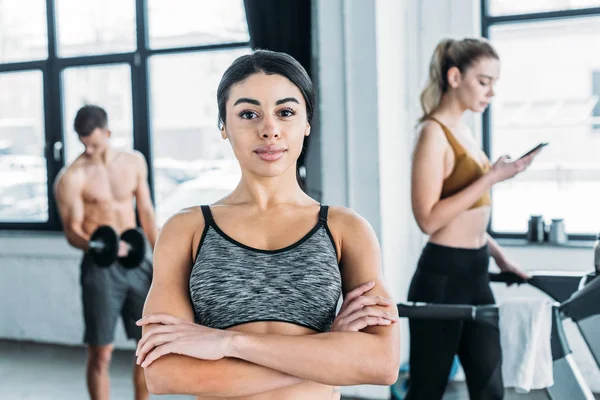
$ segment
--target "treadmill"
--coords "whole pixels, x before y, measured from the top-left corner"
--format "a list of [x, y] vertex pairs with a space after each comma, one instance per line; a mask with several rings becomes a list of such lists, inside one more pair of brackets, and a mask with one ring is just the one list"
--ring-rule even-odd
[[[512, 273], [490, 273], [490, 281], [518, 284], [526, 283], [542, 291], [561, 304], [562, 318], [569, 318], [576, 324], [599, 369], [600, 367], [600, 293], [598, 289], [600, 273], [596, 271], [585, 273], [578, 273], [563, 271], [538, 271], [532, 273], [530, 279], [526, 280]], [[591, 295], [586, 292], [593, 292]]]
[[[541, 273], [535, 274], [527, 281], [513, 274], [501, 273], [499, 274], [490, 274], [490, 280], [494, 282], [517, 283], [528, 283], [543, 290], [556, 300], [563, 299], [552, 308], [551, 348], [553, 361], [553, 371], [554, 385], [544, 390], [548, 398], [554, 400], [595, 400], [594, 396], [584, 380], [580, 371], [571, 354], [571, 350], [564, 332], [562, 322], [565, 317], [575, 320], [586, 340], [599, 366], [599, 358], [600, 335], [597, 330], [600, 325], [600, 279], [595, 279], [597, 274], [586, 274], [576, 279], [574, 275], [567, 277]], [[452, 320], [471, 320], [498, 328], [498, 307], [494, 305], [475, 306], [471, 305], [453, 305], [409, 302], [397, 304], [400, 317], [417, 319]]]

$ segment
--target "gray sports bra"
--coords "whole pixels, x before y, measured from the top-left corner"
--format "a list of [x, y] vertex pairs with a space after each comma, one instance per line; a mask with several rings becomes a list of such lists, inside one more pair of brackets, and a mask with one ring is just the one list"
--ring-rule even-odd
[[328, 206], [321, 206], [318, 222], [314, 228], [296, 243], [281, 249], [273, 250], [256, 249], [238, 242], [223, 232], [215, 223], [209, 206], [202, 206], [205, 226], [191, 273], [189, 285], [196, 323], [218, 329], [224, 329], [241, 324], [259, 321], [276, 321], [292, 323], [320, 332], [328, 331], [335, 317], [336, 307], [341, 294], [341, 279], [335, 245], [327, 224]]

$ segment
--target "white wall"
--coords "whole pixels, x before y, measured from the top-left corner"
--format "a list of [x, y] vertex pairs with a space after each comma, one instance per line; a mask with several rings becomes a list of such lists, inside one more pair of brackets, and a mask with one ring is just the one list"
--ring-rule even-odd
[[[72, 345], [81, 345], [83, 338], [83, 319], [80, 284], [80, 253], [70, 247], [62, 234], [0, 232], [0, 338]], [[115, 347], [134, 349], [134, 341], [127, 341], [120, 321], [116, 333]]]

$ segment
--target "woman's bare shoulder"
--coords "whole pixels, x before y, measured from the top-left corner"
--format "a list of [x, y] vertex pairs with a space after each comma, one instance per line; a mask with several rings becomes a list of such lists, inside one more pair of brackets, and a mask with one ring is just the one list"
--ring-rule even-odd
[[194, 253], [201, 239], [205, 226], [205, 222], [202, 211], [200, 206], [193, 206], [181, 210], [170, 217], [160, 229], [159, 234], [159, 240], [170, 242], [190, 242], [192, 252]]

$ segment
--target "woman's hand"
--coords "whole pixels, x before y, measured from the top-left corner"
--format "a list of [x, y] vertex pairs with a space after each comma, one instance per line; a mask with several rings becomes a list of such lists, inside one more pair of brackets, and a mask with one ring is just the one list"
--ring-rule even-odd
[[215, 329], [210, 328], [177, 318], [167, 314], [153, 314], [144, 317], [137, 321], [137, 325], [141, 326], [153, 324], [159, 324], [148, 329], [139, 342], [136, 350], [137, 364], [145, 368], [158, 358], [171, 353], [183, 355], [205, 360], [218, 360], [226, 357], [227, 349], [235, 332]]
[[511, 178], [523, 171], [531, 164], [533, 160], [540, 150], [539, 150], [519, 159], [512, 161], [509, 156], [505, 155], [499, 158], [492, 167], [489, 172], [493, 177], [494, 183], [498, 183]]
[[515, 274], [520, 277], [526, 280], [530, 279], [530, 276], [529, 276], [519, 268], [517, 264], [505, 258], [495, 261], [497, 265], [502, 272], [506, 272]]
[[390, 300], [380, 296], [366, 296], [362, 295], [374, 287], [374, 282], [369, 282], [358, 287], [346, 295], [343, 303], [337, 316], [332, 324], [331, 331], [336, 332], [357, 332], [369, 326], [389, 325], [398, 321], [398, 316], [375, 308], [368, 307], [377, 305], [386, 306], [395, 304]]

